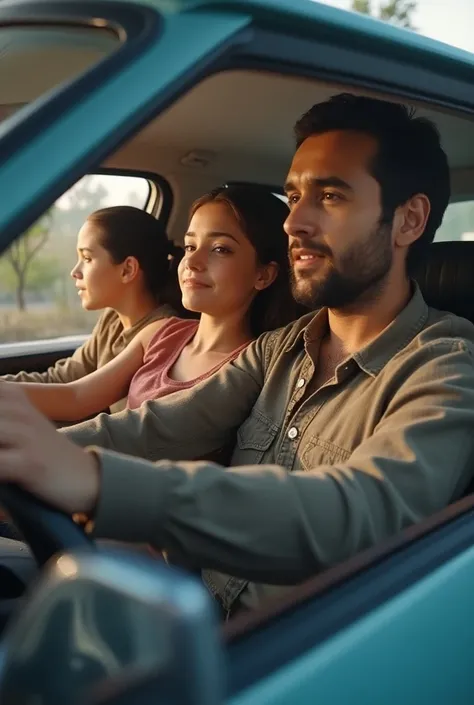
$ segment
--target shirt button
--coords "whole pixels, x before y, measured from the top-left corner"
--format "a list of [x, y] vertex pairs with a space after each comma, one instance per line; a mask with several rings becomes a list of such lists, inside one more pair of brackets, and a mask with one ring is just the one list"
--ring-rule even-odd
[[305, 383], [305, 379], [304, 378], [300, 378], [297, 383], [297, 388], [299, 388], [299, 389], [303, 387]]
[[295, 427], [291, 427], [288, 432], [288, 435], [289, 439], [294, 440], [298, 435], [298, 429]]

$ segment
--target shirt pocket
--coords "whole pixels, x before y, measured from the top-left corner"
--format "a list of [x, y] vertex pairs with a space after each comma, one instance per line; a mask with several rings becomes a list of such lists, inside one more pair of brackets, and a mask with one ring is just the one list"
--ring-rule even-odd
[[322, 465], [334, 465], [338, 463], [347, 461], [351, 454], [351, 452], [341, 447], [336, 444], [317, 436], [313, 436], [305, 445], [301, 456], [301, 463], [304, 471], [311, 471]]
[[269, 449], [276, 437], [280, 427], [259, 411], [254, 409], [249, 417], [242, 425], [239, 429], [237, 435], [237, 450], [233, 460], [233, 464], [258, 464]]

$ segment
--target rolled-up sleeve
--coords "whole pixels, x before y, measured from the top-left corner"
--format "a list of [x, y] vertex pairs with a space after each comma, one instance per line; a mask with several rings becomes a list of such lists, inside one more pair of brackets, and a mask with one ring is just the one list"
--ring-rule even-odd
[[[436, 511], [460, 495], [471, 480], [474, 465], [474, 374], [471, 353], [462, 340], [437, 343], [436, 353], [427, 360], [422, 358], [391, 398], [373, 434], [360, 444], [345, 463], [316, 467], [308, 472], [290, 472], [273, 464], [225, 469], [213, 464], [163, 461], [155, 465], [140, 460], [98, 451], [102, 467], [102, 489], [96, 517], [97, 535], [122, 540], [146, 541], [170, 551], [188, 565], [213, 569], [250, 580], [273, 584], [294, 584], [314, 574], [327, 565], [340, 561]], [[210, 434], [210, 416], [197, 431]], [[204, 397], [199, 412], [207, 419]]]
[[83, 447], [93, 445], [151, 460], [168, 459], [188, 459], [204, 457], [228, 444], [236, 430], [249, 414], [263, 386], [264, 377], [265, 335], [247, 347], [234, 361], [227, 364], [213, 376], [190, 389], [173, 393], [158, 400], [144, 403], [139, 409], [123, 411], [112, 415], [102, 414], [94, 419], [59, 430], [74, 442]]

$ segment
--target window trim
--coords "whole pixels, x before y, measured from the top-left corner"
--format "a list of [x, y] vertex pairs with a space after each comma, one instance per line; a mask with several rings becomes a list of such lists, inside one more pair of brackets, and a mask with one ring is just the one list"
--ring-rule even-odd
[[[314, 29], [314, 22], [308, 22], [301, 29], [301, 35], [285, 36], [285, 43], [281, 43], [281, 29], [256, 27], [250, 41], [241, 45], [236, 53], [230, 57], [233, 65], [224, 67], [233, 70], [240, 69], [269, 71], [306, 78], [323, 80], [357, 89], [366, 89], [402, 100], [417, 101], [443, 109], [449, 109], [472, 117], [474, 110], [474, 97], [469, 88], [469, 80], [474, 64], [466, 52], [393, 27], [383, 26], [383, 33], [365, 32], [370, 38], [370, 52], [364, 49], [360, 42], [362, 33], [355, 30], [355, 25], [362, 19], [351, 15], [351, 21], [354, 26], [349, 33], [342, 23], [338, 26], [327, 20], [321, 22], [321, 33], [317, 39], [303, 36]], [[335, 10], [322, 5], [319, 10], [321, 16], [330, 14], [326, 10]], [[389, 38], [386, 33], [395, 30], [396, 34]], [[458, 54], [453, 62], [453, 54]]]
[[68, 352], [74, 351], [83, 345], [90, 337], [92, 330], [91, 328], [91, 333], [85, 335], [79, 334], [61, 335], [55, 338], [36, 339], [6, 343], [0, 343], [0, 361], [15, 358], [21, 358], [26, 359], [40, 355]]
[[89, 175], [103, 175], [133, 177], [145, 179], [149, 183], [150, 191], [144, 209], [147, 212], [155, 216], [160, 223], [167, 227], [174, 203], [174, 193], [167, 179], [161, 175], [151, 171], [133, 169], [109, 167], [100, 167], [93, 172], [89, 172]]

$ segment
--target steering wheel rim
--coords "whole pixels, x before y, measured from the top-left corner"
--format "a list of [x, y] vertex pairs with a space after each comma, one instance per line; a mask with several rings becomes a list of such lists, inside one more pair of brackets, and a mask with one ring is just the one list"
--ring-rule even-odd
[[56, 554], [75, 550], [88, 551], [95, 550], [95, 544], [85, 533], [80, 526], [75, 523], [70, 516], [56, 509], [16, 486], [9, 484], [0, 484], [0, 504], [5, 508], [15, 525], [30, 548], [40, 568]]

